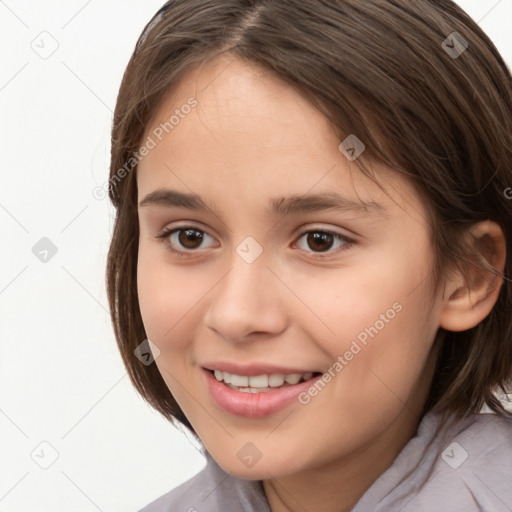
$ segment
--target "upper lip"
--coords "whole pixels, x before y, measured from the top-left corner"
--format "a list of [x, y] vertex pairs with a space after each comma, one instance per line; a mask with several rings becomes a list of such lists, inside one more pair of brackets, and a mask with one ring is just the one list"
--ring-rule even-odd
[[215, 370], [224, 371], [232, 374], [244, 376], [252, 376], [278, 374], [291, 374], [318, 373], [316, 370], [293, 367], [278, 366], [262, 363], [254, 363], [247, 365], [242, 365], [237, 363], [225, 362], [212, 362], [203, 364], [203, 368], [210, 370]]

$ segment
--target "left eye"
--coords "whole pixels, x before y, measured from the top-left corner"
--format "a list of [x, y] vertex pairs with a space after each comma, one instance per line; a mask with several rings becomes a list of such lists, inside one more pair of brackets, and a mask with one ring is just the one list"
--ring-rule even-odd
[[[305, 233], [299, 238], [299, 242], [305, 240], [306, 245], [315, 252], [319, 252], [321, 253], [326, 252], [333, 248], [337, 249], [344, 246], [351, 246], [352, 241], [338, 233], [334, 233], [322, 230], [315, 230], [313, 231], [309, 231]], [[300, 243], [297, 243], [301, 249], [308, 250], [306, 247], [300, 247]]]

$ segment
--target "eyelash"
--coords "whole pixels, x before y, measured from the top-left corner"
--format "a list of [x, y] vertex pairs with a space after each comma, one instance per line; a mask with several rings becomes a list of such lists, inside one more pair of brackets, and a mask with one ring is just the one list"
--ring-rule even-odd
[[[193, 230], [204, 234], [208, 234], [204, 230], [191, 226], [182, 226], [182, 227], [166, 229], [156, 236], [166, 247], [172, 253], [179, 257], [191, 257], [195, 252], [199, 252], [199, 249], [195, 249], [186, 251], [180, 251], [173, 248], [167, 239], [173, 234], [180, 231]], [[346, 250], [350, 248], [358, 242], [341, 234], [323, 229], [311, 229], [303, 232], [298, 236], [297, 240], [301, 239], [306, 235], [312, 233], [322, 233], [332, 235], [336, 239], [343, 243], [343, 248], [333, 251], [320, 252], [308, 251], [316, 255], [317, 258], [326, 258], [335, 253]]]

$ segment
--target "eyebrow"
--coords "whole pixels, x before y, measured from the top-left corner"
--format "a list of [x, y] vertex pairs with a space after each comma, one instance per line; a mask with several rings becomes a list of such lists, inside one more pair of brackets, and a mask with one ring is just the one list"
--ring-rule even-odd
[[[347, 213], [357, 213], [361, 214], [387, 216], [387, 210], [380, 204], [373, 201], [354, 200], [333, 192], [318, 194], [296, 195], [271, 199], [269, 203], [270, 209], [274, 215], [286, 215], [294, 213], [302, 213], [322, 211], [326, 210]], [[203, 200], [200, 196], [168, 189], [158, 189], [148, 194], [139, 202], [139, 207], [149, 206], [178, 207], [200, 211], [210, 211], [215, 213], [215, 207]]]

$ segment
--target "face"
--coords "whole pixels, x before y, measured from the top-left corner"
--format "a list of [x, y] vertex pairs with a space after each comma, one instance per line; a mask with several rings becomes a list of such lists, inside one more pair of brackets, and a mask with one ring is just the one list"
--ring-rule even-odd
[[216, 60], [190, 73], [161, 105], [143, 139], [149, 149], [137, 171], [140, 230], [138, 261], [138, 289], [141, 312], [147, 336], [160, 349], [156, 363], [168, 387], [210, 453], [224, 469], [243, 478], [259, 479], [289, 475], [349, 459], [372, 447], [384, 454], [399, 431], [411, 436], [430, 385], [433, 364], [432, 343], [439, 324], [439, 300], [428, 293], [433, 261], [425, 207], [414, 188], [401, 176], [381, 166], [372, 166], [387, 194], [368, 178], [337, 148], [341, 142], [323, 116], [289, 86], [259, 68], [234, 60]]

